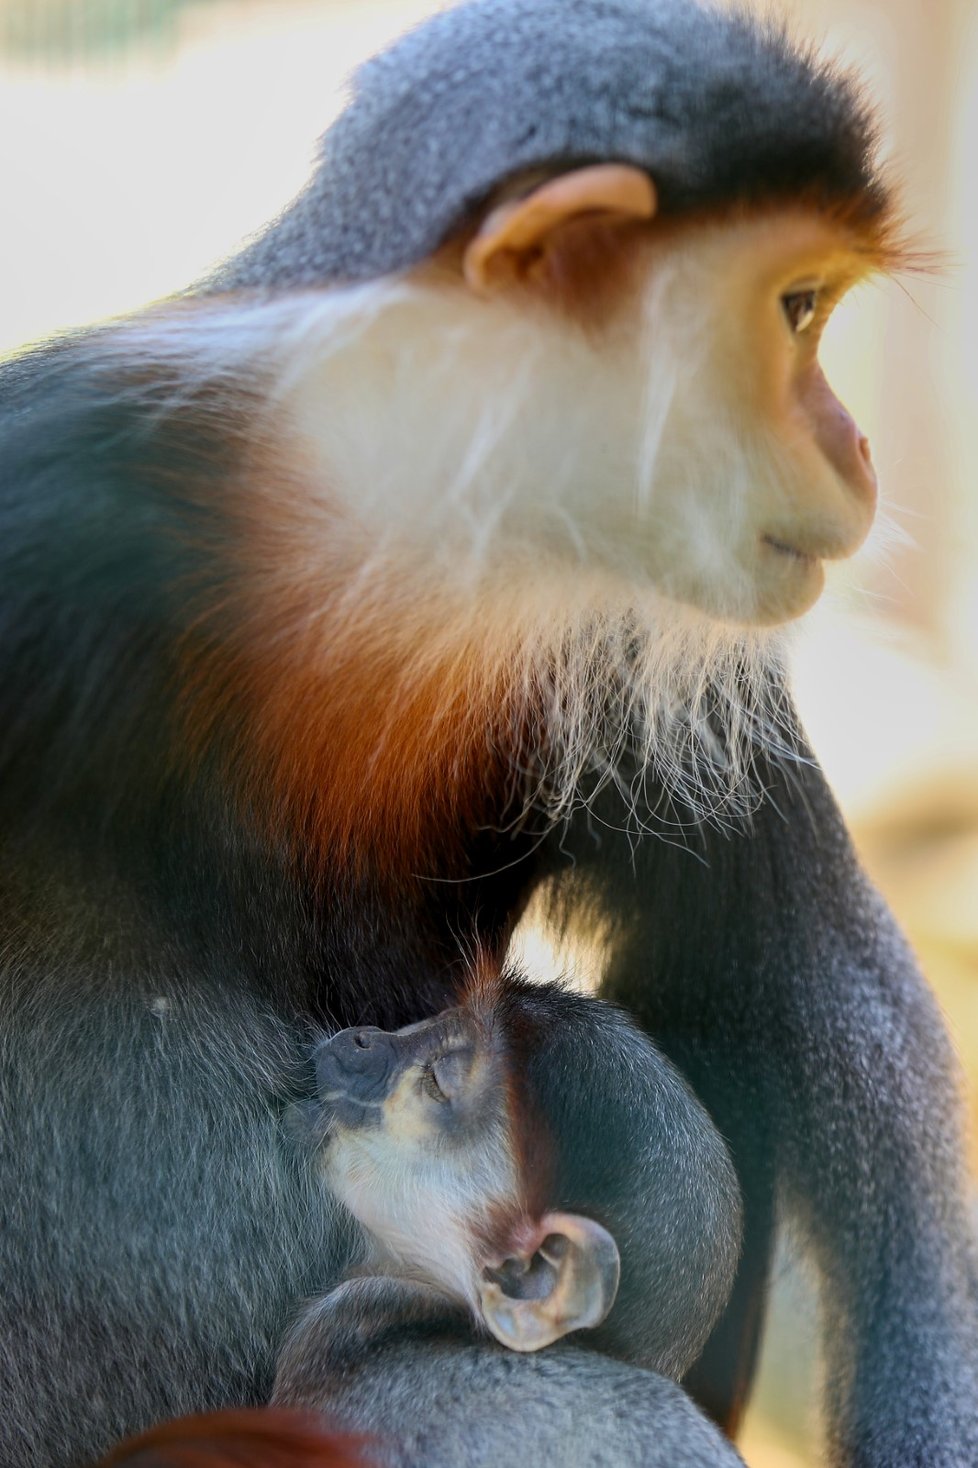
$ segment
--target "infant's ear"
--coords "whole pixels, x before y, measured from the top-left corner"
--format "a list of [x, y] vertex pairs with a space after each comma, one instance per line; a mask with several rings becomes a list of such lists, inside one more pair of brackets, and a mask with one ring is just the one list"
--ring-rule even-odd
[[543, 1215], [534, 1236], [536, 1245], [530, 1251], [515, 1252], [498, 1267], [485, 1270], [479, 1291], [484, 1322], [497, 1341], [513, 1350], [524, 1352], [539, 1350], [571, 1332], [600, 1324], [610, 1311], [617, 1292], [620, 1274], [620, 1257], [614, 1239], [601, 1224], [580, 1215], [556, 1212]]

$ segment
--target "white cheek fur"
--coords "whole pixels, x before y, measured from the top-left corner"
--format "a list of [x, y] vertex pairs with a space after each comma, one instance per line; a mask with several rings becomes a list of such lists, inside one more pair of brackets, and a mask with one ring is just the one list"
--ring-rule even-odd
[[308, 467], [310, 486], [341, 502], [364, 527], [377, 553], [422, 553], [462, 587], [498, 574], [521, 550], [568, 575], [597, 571], [680, 600], [703, 600], [689, 589], [708, 581], [715, 609], [750, 611], [750, 587], [738, 557], [751, 521], [753, 499], [716, 470], [726, 441], [714, 418], [691, 419], [689, 404], [701, 400], [700, 366], [688, 344], [697, 338], [684, 309], [670, 315], [668, 280], [657, 278], [649, 288], [644, 324], [599, 342], [536, 302], [480, 300], [465, 292], [405, 281], [382, 282], [323, 300], [319, 332], [309, 324], [280, 350], [276, 402]]
[[[750, 774], [757, 743], [777, 744], [781, 713], [767, 673], [781, 651], [778, 636], [749, 625], [757, 598], [755, 509], [770, 514], [771, 485], [761, 494], [755, 467], [723, 415], [697, 418], [709, 335], [700, 314], [670, 297], [668, 276], [651, 285], [640, 330], [600, 343], [546, 311], [399, 280], [380, 282], [322, 300], [320, 326], [304, 321], [299, 339], [283, 352], [275, 404], [301, 451], [309, 494], [339, 499], [372, 548], [361, 565], [355, 597], [369, 600], [372, 581], [390, 613], [392, 592], [404, 596], [403, 617], [417, 619], [419, 603], [442, 602], [441, 631], [478, 647], [488, 685], [504, 667], [510, 684], [547, 709], [551, 749], [546, 768], [529, 772], [526, 797], [558, 819], [576, 801], [584, 779], [619, 779], [640, 822], [641, 797], [621, 770], [645, 763], [702, 814], [750, 806], [754, 797]], [[743, 614], [741, 624], [700, 609], [703, 602]], [[722, 746], [715, 732], [719, 716], [727, 731]]]
[[702, 815], [748, 809], [754, 800], [751, 772], [757, 745], [778, 746], [781, 711], [770, 673], [782, 651], [779, 636], [699, 609], [704, 596], [722, 610], [755, 605], [757, 509], [770, 513], [771, 489], [721, 413], [697, 419], [709, 334], [692, 290], [670, 292], [668, 275], [652, 286], [640, 328], [599, 342], [539, 306], [523, 309], [407, 278], [268, 301], [240, 299], [154, 317], [119, 334], [125, 347], [171, 363], [178, 384], [158, 411], [170, 411], [203, 384], [219, 412], [222, 384], [232, 405], [238, 383], [261, 384], [263, 406], [248, 431], [276, 472], [246, 491], [270, 502], [253, 520], [284, 512], [291, 528], [275, 554], [292, 560], [273, 571], [288, 589], [307, 585], [306, 623], [330, 602], [322, 636], [334, 643], [344, 624], [388, 629], [421, 675], [436, 652], [462, 648], [472, 700], [497, 698], [502, 678], [519, 720], [521, 700], [548, 725], [546, 761], [518, 773], [525, 801], [558, 820], [595, 781], [617, 780], [640, 825], [646, 817], [634, 770], [647, 767]]

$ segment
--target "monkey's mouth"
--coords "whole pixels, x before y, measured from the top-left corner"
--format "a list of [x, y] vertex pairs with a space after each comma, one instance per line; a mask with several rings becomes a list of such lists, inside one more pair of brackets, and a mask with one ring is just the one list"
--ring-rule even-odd
[[328, 1128], [327, 1135], [332, 1136], [340, 1129], [355, 1131], [377, 1123], [380, 1109], [378, 1105], [349, 1095], [343, 1092], [332, 1092], [320, 1094], [324, 1125]]
[[805, 565], [812, 565], [820, 558], [816, 555], [799, 549], [771, 535], [762, 535], [761, 540], [762, 544], [772, 549], [779, 554]]

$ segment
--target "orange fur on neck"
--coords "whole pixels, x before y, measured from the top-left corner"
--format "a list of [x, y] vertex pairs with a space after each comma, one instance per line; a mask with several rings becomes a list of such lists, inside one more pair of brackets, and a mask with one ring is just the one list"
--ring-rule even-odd
[[257, 767], [269, 779], [272, 807], [299, 836], [306, 851], [330, 865], [368, 866], [373, 875], [393, 878], [425, 874], [465, 877], [465, 869], [442, 870], [446, 855], [460, 857], [460, 845], [450, 851], [432, 849], [432, 834], [457, 840], [480, 823], [485, 789], [498, 783], [497, 710], [487, 704], [473, 707], [468, 661], [478, 654], [466, 648], [435, 662], [422, 676], [412, 669], [416, 648], [390, 644], [386, 629], [367, 626], [351, 636], [345, 628], [339, 648], [296, 645], [286, 657], [256, 655], [248, 690]]
[[410, 569], [366, 566], [347, 518], [319, 498], [322, 524], [311, 527], [309, 494], [299, 499], [286, 479], [249, 474], [228, 519], [230, 557], [226, 592], [211, 593], [200, 624], [217, 632], [187, 641], [184, 689], [188, 743], [194, 759], [217, 746], [239, 798], [273, 842], [289, 844], [313, 874], [339, 870], [401, 885], [411, 876], [464, 879], [467, 837], [500, 816], [499, 793], [514, 785], [520, 719], [506, 686], [506, 652], [475, 634], [471, 609], [460, 613]]

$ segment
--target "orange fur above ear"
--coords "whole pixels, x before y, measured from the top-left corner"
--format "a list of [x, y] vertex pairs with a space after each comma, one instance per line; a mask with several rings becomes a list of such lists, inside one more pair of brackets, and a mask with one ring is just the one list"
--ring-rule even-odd
[[164, 1424], [122, 1444], [100, 1463], [97, 1468], [369, 1468], [370, 1458], [363, 1452], [364, 1441], [329, 1431], [326, 1421], [314, 1413], [275, 1408], [261, 1408], [220, 1411], [181, 1418]]
[[656, 212], [657, 194], [651, 178], [639, 168], [622, 164], [605, 164], [579, 169], [550, 180], [520, 200], [504, 204], [490, 213], [466, 248], [463, 261], [464, 277], [471, 288], [481, 294], [490, 293], [499, 278], [506, 279], [506, 263], [518, 269], [537, 259], [547, 246], [548, 239], [560, 226], [589, 215], [601, 216], [604, 222], [650, 220]]

